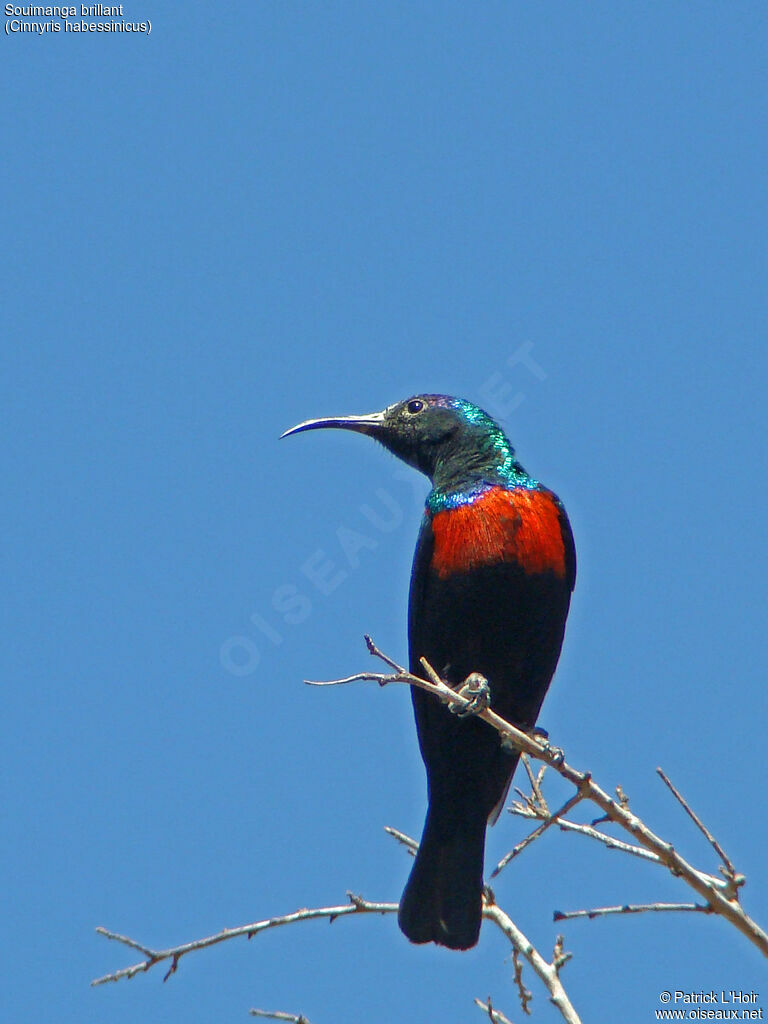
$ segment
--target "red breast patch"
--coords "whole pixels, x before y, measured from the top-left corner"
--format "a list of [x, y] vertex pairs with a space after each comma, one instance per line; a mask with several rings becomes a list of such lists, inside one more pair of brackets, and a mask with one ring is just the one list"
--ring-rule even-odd
[[500, 487], [494, 487], [470, 504], [438, 512], [432, 519], [434, 549], [431, 565], [441, 577], [499, 562], [517, 562], [527, 573], [552, 571], [559, 577], [565, 577], [565, 550], [558, 508], [551, 493], [521, 488], [510, 491]]

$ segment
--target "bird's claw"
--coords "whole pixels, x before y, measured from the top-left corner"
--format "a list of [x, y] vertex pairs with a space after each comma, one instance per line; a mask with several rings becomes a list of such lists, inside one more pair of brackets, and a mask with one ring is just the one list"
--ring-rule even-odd
[[548, 739], [544, 739], [546, 740], [540, 741], [546, 752], [553, 757], [553, 763], [555, 767], [561, 766], [565, 760], [565, 754], [564, 750], [549, 743]]
[[491, 695], [489, 683], [480, 673], [472, 672], [456, 692], [469, 701], [466, 705], [453, 704], [449, 705], [449, 711], [461, 718], [480, 714], [490, 706]]
[[564, 762], [565, 758], [564, 751], [560, 748], [555, 746], [549, 742], [549, 736], [548, 731], [540, 726], [536, 725], [531, 729], [529, 734], [535, 740], [550, 754], [554, 757], [555, 764], [559, 766]]
[[[529, 727], [517, 725], [519, 729], [541, 746], [545, 752], [553, 758], [552, 764], [557, 768], [565, 762], [565, 751], [549, 742], [547, 730], [539, 726]], [[501, 738], [502, 749], [514, 754], [519, 755], [522, 747], [510, 736], [504, 734]]]

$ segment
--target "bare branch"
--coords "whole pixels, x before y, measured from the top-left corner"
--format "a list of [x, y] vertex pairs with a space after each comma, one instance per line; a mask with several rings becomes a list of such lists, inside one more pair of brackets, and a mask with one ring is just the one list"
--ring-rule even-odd
[[437, 686], [441, 686], [442, 682], [439, 676], [429, 663], [426, 658], [423, 657], [419, 659], [421, 664], [425, 670], [431, 682]]
[[370, 635], [365, 634], [364, 639], [369, 652], [372, 656], [378, 658], [383, 661], [393, 669], [396, 673], [401, 674], [407, 671], [399, 665], [377, 647]]
[[[552, 979], [566, 960], [570, 958], [570, 953], [563, 956], [562, 948], [555, 947], [555, 955], [553, 963], [549, 964], [514, 923], [509, 916], [496, 905], [494, 893], [490, 886], [485, 886], [483, 893], [483, 916], [492, 921], [502, 930], [511, 943], [513, 951], [514, 979], [517, 984], [523, 1011], [529, 1013], [528, 1004], [532, 997], [522, 981], [522, 966], [518, 957], [525, 958], [548, 989], [553, 1002], [559, 1006], [555, 999], [560, 993], [565, 994], [561, 984], [553, 988]], [[411, 852], [418, 850], [418, 845], [411, 837], [387, 825], [384, 830], [395, 838]], [[566, 997], [565, 1003], [572, 1013], [572, 1017], [564, 1016], [566, 1021], [578, 1022], [579, 1019]], [[491, 1019], [500, 1021], [507, 1019], [501, 1015]], [[558, 935], [558, 941], [562, 944], [562, 937]], [[476, 1003], [485, 1007], [477, 998]]]
[[533, 773], [528, 755], [522, 753], [521, 760], [528, 776], [531, 787], [533, 803], [535, 807], [539, 807], [543, 810], [544, 815], [548, 814], [548, 806], [542, 791], [541, 786], [547, 765], [542, 765], [536, 774]]
[[580, 1024], [580, 1019], [570, 1001], [559, 977], [560, 964], [547, 962], [506, 913], [495, 903], [485, 902], [483, 916], [497, 925], [518, 952], [529, 964], [550, 992], [550, 1001], [557, 1007], [567, 1024]]
[[522, 1010], [526, 1015], [530, 1015], [529, 1003], [532, 1001], [532, 993], [528, 990], [523, 981], [522, 972], [522, 964], [519, 956], [518, 949], [513, 949], [513, 969], [514, 975], [513, 979], [517, 987]]
[[561, 815], [565, 814], [583, 799], [580, 790], [560, 808], [560, 809], [545, 819], [537, 828], [521, 841], [508, 853], [501, 859], [493, 871], [491, 877], [496, 877], [504, 867], [545, 831], [554, 823], [558, 821]]
[[[655, 834], [630, 810], [625, 796], [620, 792], [618, 800], [612, 798], [594, 782], [589, 772], [580, 771], [567, 764], [562, 751], [518, 729], [489, 708], [479, 712], [477, 716], [496, 729], [505, 744], [547, 764], [579, 789], [581, 797], [595, 803], [609, 820], [619, 825], [632, 836], [639, 845], [656, 855], [672, 874], [683, 879], [715, 912], [730, 922], [768, 958], [768, 934], [739, 906], [737, 886], [725, 887], [714, 885], [710, 879], [694, 868], [668, 843]], [[439, 679], [431, 666], [421, 659], [430, 680], [407, 673], [380, 652], [373, 642], [367, 638], [369, 650], [395, 668], [395, 673], [388, 677], [373, 677], [380, 682], [403, 683], [423, 689], [450, 706], [466, 709], [472, 702]], [[356, 678], [373, 678], [363, 675], [342, 680], [351, 682]]]
[[[341, 685], [361, 681], [375, 681], [381, 686], [400, 683], [418, 687], [438, 697], [445, 703], [458, 706], [462, 710], [471, 707], [472, 700], [453, 689], [441, 680], [431, 665], [424, 658], [420, 659], [430, 680], [424, 679], [407, 671], [379, 650], [371, 639], [366, 634], [366, 642], [371, 653], [383, 660], [394, 669], [393, 674], [369, 673], [357, 673], [347, 677], [327, 681], [305, 680], [308, 685], [317, 686], [328, 686]], [[479, 713], [478, 717], [486, 721], [494, 727], [510, 745], [548, 763], [557, 760], [556, 752], [545, 743], [532, 739], [529, 735], [506, 722], [492, 710], [486, 709]]]
[[372, 681], [377, 682], [381, 687], [391, 683], [403, 682], [412, 683], [409, 673], [402, 673], [388, 674], [368, 672], [360, 672], [347, 677], [328, 681], [310, 680], [304, 680], [306, 685], [318, 687], [323, 687], [341, 685], [362, 681]]
[[[347, 892], [350, 903], [344, 905], [309, 909], [305, 908], [286, 915], [271, 918], [234, 928], [226, 929], [211, 936], [164, 950], [155, 951], [129, 938], [100, 927], [95, 930], [103, 936], [144, 953], [146, 960], [92, 981], [93, 986], [128, 978], [147, 971], [157, 963], [170, 960], [171, 964], [164, 980], [176, 971], [180, 959], [189, 953], [216, 945], [227, 940], [242, 937], [250, 938], [262, 931], [272, 928], [325, 917], [332, 922], [338, 917], [364, 913], [388, 914], [397, 912], [398, 904], [372, 902]], [[483, 896], [483, 915], [499, 927], [512, 944], [515, 967], [515, 980], [518, 985], [522, 1005], [526, 1012], [530, 993], [523, 987], [518, 956], [523, 956], [550, 992], [551, 1001], [560, 1009], [567, 1024], [580, 1024], [579, 1018], [569, 1001], [557, 974], [564, 960], [558, 962], [557, 947], [554, 962], [549, 964], [514, 923], [509, 916], [496, 905], [492, 891], [486, 887]], [[395, 829], [388, 827], [387, 831], [409, 848], [418, 846], [411, 838]], [[271, 1016], [277, 1020], [298, 1021], [307, 1019], [275, 1011]], [[253, 1016], [270, 1016], [270, 1012], [261, 1010], [251, 1010]]]
[[[557, 822], [558, 828], [562, 831], [572, 831], [597, 840], [605, 845], [609, 849], [617, 849], [623, 852], [657, 863], [661, 863], [660, 858], [655, 854], [643, 847], [632, 845], [608, 835], [589, 825], [575, 822], [559, 817]], [[541, 818], [538, 814], [519, 804], [515, 804], [509, 809], [508, 813], [527, 818]], [[707, 876], [723, 885], [722, 881], [711, 876]]]
[[111, 932], [101, 927], [97, 927], [95, 931], [110, 940], [119, 942], [142, 953], [149, 959], [156, 961], [158, 954], [149, 948], [129, 938], [118, 933]]
[[137, 974], [147, 971], [158, 963], [170, 960], [171, 965], [165, 980], [176, 970], [179, 960], [187, 954], [216, 945], [227, 940], [242, 937], [251, 938], [258, 933], [272, 928], [303, 921], [325, 918], [332, 922], [339, 917], [370, 913], [384, 914], [397, 913], [398, 903], [379, 903], [366, 900], [348, 892], [349, 903], [344, 905], [309, 909], [302, 909], [286, 915], [271, 918], [238, 927], [227, 929], [204, 938], [159, 951], [153, 951], [126, 937], [99, 927], [95, 931], [105, 937], [143, 952], [146, 958], [141, 962], [114, 972], [94, 980], [92, 986], [132, 978]]
[[566, 912], [554, 911], [553, 918], [554, 922], [579, 918], [587, 918], [592, 919], [598, 917], [619, 914], [635, 914], [647, 912], [697, 912], [709, 914], [714, 912], [710, 905], [698, 904], [666, 903], [653, 903], [651, 904], [630, 904]]
[[[722, 859], [724, 880], [697, 870], [630, 811], [627, 797], [618, 786], [615, 800], [595, 784], [589, 772], [577, 770], [566, 762], [564, 753], [539, 736], [527, 734], [501, 718], [477, 697], [487, 695], [487, 681], [473, 672], [469, 681], [454, 689], [444, 682], [425, 658], [420, 659], [426, 679], [412, 674], [380, 651], [367, 635], [368, 650], [391, 668], [393, 673], [358, 673], [343, 679], [310, 683], [319, 687], [372, 680], [383, 686], [393, 682], [419, 687], [460, 713], [475, 714], [498, 732], [503, 745], [520, 752], [531, 784], [531, 797], [519, 791], [523, 803], [514, 805], [511, 812], [541, 823], [499, 863], [494, 875], [552, 825], [596, 839], [610, 849], [617, 849], [664, 866], [674, 875], [683, 879], [706, 902], [636, 904], [554, 913], [555, 921], [622, 914], [680, 911], [722, 915], [768, 957], [768, 936], [745, 912], [737, 899], [745, 876], [739, 875], [720, 845], [660, 769], [658, 773]], [[204, 938], [162, 950], [154, 950], [126, 936], [99, 927], [96, 932], [142, 954], [144, 960], [92, 981], [93, 986], [136, 976], [163, 962], [170, 962], [164, 980], [175, 973], [183, 956], [237, 937], [250, 937], [271, 928], [324, 917], [331, 923], [338, 917], [362, 914], [390, 914], [398, 912], [397, 903], [376, 903], [348, 893], [349, 904], [307, 909], [224, 930]], [[492, 890], [486, 886], [483, 895], [483, 917], [495, 923], [512, 944], [515, 982], [525, 1014], [532, 995], [523, 984], [520, 957], [524, 958], [547, 989], [566, 1024], [581, 1024], [558, 975], [572, 954], [564, 951], [563, 936], [557, 935], [551, 963], [546, 960], [495, 901]], [[547, 765], [576, 787], [577, 792], [556, 812], [550, 813], [540, 785]], [[583, 800], [590, 800], [604, 813], [590, 825], [569, 821], [564, 816]], [[632, 836], [637, 846], [611, 837], [594, 827], [602, 821], [617, 824]], [[298, 1024], [310, 1024], [305, 1016], [251, 1009], [251, 1015]], [[493, 1008], [490, 1002], [475, 1001], [496, 1024], [509, 1024], [508, 1018]], [[419, 846], [413, 839], [389, 826], [385, 830], [413, 853]], [[544, 762], [534, 775], [526, 756]]]
[[477, 1006], [486, 1013], [492, 1024], [513, 1024], [503, 1013], [493, 1008], [489, 995], [486, 1003], [476, 997], [474, 1001]]
[[[593, 824], [577, 823], [559, 816], [557, 823], [559, 830], [567, 832], [574, 832], [596, 840], [601, 843], [608, 849], [615, 849], [665, 867], [659, 856], [645, 848], [624, 842], [599, 830]], [[514, 802], [508, 813], [529, 819], [546, 820], [546, 816], [536, 809], [533, 798], [518, 790], [525, 803]], [[705, 884], [712, 885], [727, 894], [731, 891], [729, 882], [724, 879], [692, 868]], [[604, 817], [602, 820], [611, 820]]]
[[290, 1024], [310, 1024], [310, 1021], [303, 1015], [296, 1015], [279, 1011], [266, 1011], [261, 1009], [253, 1008], [249, 1011], [251, 1016], [271, 1019], [286, 1022]]
[[657, 767], [657, 772], [661, 778], [676, 798], [686, 812], [713, 847], [723, 863], [725, 870], [724, 875], [738, 886], [744, 884], [744, 877], [738, 874], [732, 862], [716, 839], [673, 784], [661, 768]]
[[558, 972], [565, 963], [572, 958], [573, 954], [564, 950], [564, 935], [558, 934], [556, 938], [553, 954], [553, 965]]
[[390, 826], [385, 826], [384, 829], [388, 834], [394, 838], [405, 847], [412, 856], [415, 855], [419, 845], [416, 841], [406, 834]]

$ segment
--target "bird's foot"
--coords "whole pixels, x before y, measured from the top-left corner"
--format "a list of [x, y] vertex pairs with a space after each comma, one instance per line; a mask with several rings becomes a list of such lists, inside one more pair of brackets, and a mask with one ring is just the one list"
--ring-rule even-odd
[[555, 765], [561, 765], [565, 759], [564, 751], [560, 748], [555, 746], [549, 742], [549, 736], [548, 731], [539, 726], [535, 726], [531, 732], [532, 737], [540, 743], [548, 753], [552, 754], [555, 760]]
[[548, 731], [539, 725], [534, 726], [523, 730], [534, 740], [542, 746], [546, 752], [553, 756], [556, 765], [562, 764], [565, 758], [564, 751], [560, 748], [555, 746], [549, 742], [549, 736]]
[[553, 758], [553, 764], [557, 767], [563, 764], [565, 760], [565, 754], [562, 749], [551, 744], [548, 739], [548, 733], [543, 730], [539, 730], [538, 727], [533, 731], [533, 736]]
[[465, 698], [470, 702], [464, 705], [454, 704], [449, 705], [449, 710], [459, 717], [466, 717], [480, 714], [490, 706], [491, 695], [489, 683], [486, 678], [479, 673], [473, 671], [456, 691], [459, 695]]
[[555, 767], [561, 767], [565, 762], [565, 752], [562, 748], [556, 747], [549, 747], [550, 751], [553, 755], [554, 759], [553, 764], [554, 762]]
[[[553, 763], [556, 767], [565, 762], [565, 754], [563, 750], [550, 743], [547, 730], [539, 726], [530, 727], [514, 723], [518, 729], [535, 741], [549, 754], [553, 757]], [[515, 754], [519, 754], [521, 749], [517, 742], [508, 736], [503, 736], [501, 742], [503, 749]]]

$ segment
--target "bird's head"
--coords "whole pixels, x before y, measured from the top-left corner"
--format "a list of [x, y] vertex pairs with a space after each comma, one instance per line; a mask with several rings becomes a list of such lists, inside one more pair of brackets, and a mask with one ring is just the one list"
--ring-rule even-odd
[[505, 482], [514, 474], [524, 473], [515, 459], [513, 447], [497, 423], [486, 413], [466, 400], [441, 395], [419, 394], [389, 406], [382, 411], [366, 415], [316, 419], [305, 421], [286, 431], [282, 437], [306, 430], [332, 428], [351, 430], [373, 437], [401, 459], [427, 475], [436, 487], [448, 488], [476, 481]]

